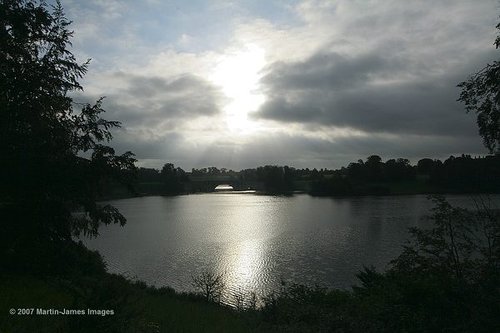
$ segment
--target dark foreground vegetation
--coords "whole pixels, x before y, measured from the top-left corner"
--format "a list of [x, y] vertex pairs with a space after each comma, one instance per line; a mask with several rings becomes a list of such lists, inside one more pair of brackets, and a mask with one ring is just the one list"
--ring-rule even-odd
[[431, 217], [435, 227], [427, 231], [415, 228], [411, 230], [411, 239], [399, 257], [392, 261], [389, 269], [381, 274], [368, 267], [357, 275], [361, 284], [353, 287], [352, 291], [327, 290], [317, 287], [313, 288], [297, 285], [289, 286], [282, 295], [268, 299], [262, 314], [278, 328], [288, 331], [373, 332], [495, 332], [500, 329], [499, 244], [499, 213], [483, 206], [474, 212], [452, 207], [443, 198], [435, 198], [435, 207]]
[[[132, 282], [121, 276], [106, 273], [105, 267], [99, 254], [89, 251], [80, 244], [67, 242], [63, 256], [58, 264], [66, 266], [64, 271], [30, 271], [28, 267], [19, 267], [23, 270], [4, 270], [0, 277], [0, 332], [118, 332], [242, 332], [249, 331], [248, 326], [235, 311], [217, 304], [208, 302], [202, 296], [179, 294], [169, 288], [154, 289], [140, 282]], [[94, 309], [102, 312], [95, 315], [72, 315], [36, 314], [37, 309], [59, 309], [83, 310]], [[34, 313], [9, 315], [9, 309], [33, 311]]]
[[[11, 332], [207, 332], [256, 332], [275, 331], [300, 332], [500, 332], [500, 211], [491, 209], [486, 201], [477, 200], [477, 209], [469, 210], [453, 207], [440, 197], [434, 197], [435, 207], [430, 217], [434, 223], [433, 229], [424, 230], [415, 228], [410, 231], [411, 237], [399, 257], [392, 261], [387, 271], [379, 272], [367, 267], [358, 274], [359, 283], [350, 290], [329, 289], [321, 287], [282, 283], [282, 288], [271, 295], [259, 295], [253, 300], [242, 298], [236, 309], [219, 304], [219, 293], [223, 291], [221, 276], [206, 274], [195, 279], [198, 293], [180, 294], [169, 288], [156, 289], [106, 272], [102, 259], [98, 253], [89, 251], [80, 244], [70, 241], [62, 243], [56, 248], [45, 247], [32, 254], [31, 262], [14, 260], [4, 268], [0, 279], [0, 331]], [[113, 310], [113, 314], [88, 316], [68, 315], [8, 315], [10, 308], [19, 309], [83, 309]]]
[[[410, 242], [384, 273], [368, 268], [359, 273], [360, 284], [351, 290], [337, 290], [286, 284], [273, 295], [260, 295], [260, 301], [242, 302], [251, 306], [234, 309], [220, 305], [212, 291], [198, 295], [179, 294], [168, 288], [155, 289], [106, 272], [102, 257], [74, 240], [80, 235], [97, 236], [99, 225], [113, 223], [125, 224], [125, 218], [113, 207], [98, 201], [111, 185], [133, 186], [136, 169], [132, 152], [119, 155], [106, 143], [112, 138], [110, 130], [120, 124], [102, 119], [102, 98], [94, 104], [76, 104], [68, 94], [82, 89], [78, 81], [86, 72], [87, 64], [78, 64], [68, 48], [72, 34], [60, 3], [51, 8], [42, 2], [26, 0], [1, 0], [0, 5], [0, 99], [0, 149], [3, 158], [0, 164], [0, 332], [236, 332], [240, 331], [335, 332], [500, 332], [500, 212], [490, 207], [486, 200], [477, 202], [477, 209], [472, 211], [451, 207], [444, 199], [434, 198], [436, 207], [431, 216], [435, 228], [428, 230], [412, 229]], [[498, 152], [500, 133], [499, 116], [498, 62], [464, 82], [462, 98], [468, 110], [478, 113], [478, 124], [486, 145], [492, 153]], [[338, 174], [323, 171], [322, 177], [310, 180], [325, 193], [336, 193], [349, 181], [354, 191], [359, 186], [376, 186], [392, 177], [418, 177], [418, 173], [403, 160], [381, 162], [380, 158], [371, 155], [366, 162], [353, 164]], [[454, 176], [452, 170], [463, 166], [473, 174], [478, 165], [485, 165], [478, 176], [487, 185], [498, 180], [497, 157], [491, 156], [483, 159], [459, 158], [443, 163], [421, 162], [430, 179], [436, 170], [435, 182]], [[295, 189], [300, 172], [286, 167], [265, 167], [242, 172], [243, 177], [258, 179], [269, 193]], [[168, 165], [162, 175], [169, 193], [177, 193], [186, 176], [172, 165]], [[224, 279], [209, 274], [193, 279], [197, 287], [218, 286], [214, 290], [221, 290]], [[66, 309], [85, 313], [55, 314]], [[311, 177], [322, 172], [313, 170], [305, 175]], [[461, 180], [465, 187], [469, 180]]]

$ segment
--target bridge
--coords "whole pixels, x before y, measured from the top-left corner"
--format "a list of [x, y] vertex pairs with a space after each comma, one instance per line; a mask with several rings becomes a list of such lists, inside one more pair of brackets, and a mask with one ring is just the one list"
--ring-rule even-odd
[[242, 182], [238, 177], [229, 175], [189, 175], [189, 182], [186, 184], [188, 192], [213, 192], [218, 185], [228, 185], [232, 186], [234, 190], [241, 190], [254, 189], [258, 190], [262, 188], [262, 185], [258, 182]]

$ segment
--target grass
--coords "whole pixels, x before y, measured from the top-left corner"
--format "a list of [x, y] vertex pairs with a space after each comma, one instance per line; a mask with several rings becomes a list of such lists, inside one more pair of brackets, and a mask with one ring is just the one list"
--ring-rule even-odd
[[74, 301], [73, 295], [59, 286], [49, 282], [29, 276], [17, 275], [5, 275], [0, 278], [0, 332], [63, 332], [68, 328], [67, 323], [67, 319], [61, 316], [50, 316], [50, 317], [31, 315], [12, 315], [9, 313], [10, 309], [19, 309], [42, 308], [46, 309], [51, 308], [70, 308]]
[[[133, 283], [118, 276], [109, 274], [105, 277], [73, 281], [60, 279], [39, 278], [21, 274], [9, 274], [0, 277], [0, 332], [85, 332], [89, 331], [126, 332], [249, 332], [256, 331], [255, 322], [251, 322], [248, 315], [214, 303], [209, 303], [194, 295], [179, 294], [169, 288], [153, 289], [141, 283]], [[9, 315], [10, 308], [19, 309], [40, 308], [45, 309], [112, 309], [116, 313], [112, 316], [77, 316], [53, 315], [49, 316], [35, 315]]]
[[216, 304], [192, 300], [187, 297], [170, 297], [163, 295], [156, 295], [147, 295], [143, 300], [145, 308], [144, 315], [159, 327], [161, 332], [173, 332], [182, 330], [184, 332], [252, 332], [247, 321], [239, 314], [231, 309], [220, 306]]

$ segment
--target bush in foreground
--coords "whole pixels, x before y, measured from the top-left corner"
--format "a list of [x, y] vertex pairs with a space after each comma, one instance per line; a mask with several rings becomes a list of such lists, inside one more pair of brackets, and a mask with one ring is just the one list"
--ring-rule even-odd
[[500, 260], [500, 211], [489, 208], [484, 201], [478, 201], [477, 210], [470, 210], [454, 207], [441, 197], [434, 197], [435, 207], [430, 218], [435, 224], [431, 229], [424, 230], [416, 228], [410, 230], [412, 236], [401, 255], [391, 262], [390, 269], [381, 274], [372, 268], [366, 268], [358, 274], [360, 285], [353, 287], [352, 291], [328, 290], [317, 287], [313, 288], [294, 284], [284, 287], [280, 293], [264, 299], [264, 306], [261, 310], [264, 322], [278, 330], [304, 332], [500, 332], [500, 279], [499, 274]]

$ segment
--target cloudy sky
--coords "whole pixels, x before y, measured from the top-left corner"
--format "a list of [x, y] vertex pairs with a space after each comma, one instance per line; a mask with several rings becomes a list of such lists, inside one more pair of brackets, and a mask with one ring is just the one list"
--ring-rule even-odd
[[465, 114], [463, 106], [456, 101], [460, 91], [457, 84], [499, 56], [493, 45], [500, 8], [499, 0], [381, 1], [374, 0], [304, 1], [235, 1], [87, 0], [62, 0], [63, 5], [74, 29], [73, 51], [80, 60], [92, 59], [89, 71], [83, 82], [85, 91], [75, 96], [78, 101], [89, 101], [105, 95], [105, 118], [122, 121], [123, 128], [114, 132], [114, 146], [120, 152], [131, 150], [136, 154], [140, 165], [159, 168], [167, 161], [188, 170], [194, 167], [213, 166], [238, 169], [267, 164], [285, 164], [297, 167], [336, 168], [376, 153], [384, 158], [405, 157], [415, 161], [422, 157], [446, 158], [452, 154], [485, 154], [475, 123], [475, 115]]

